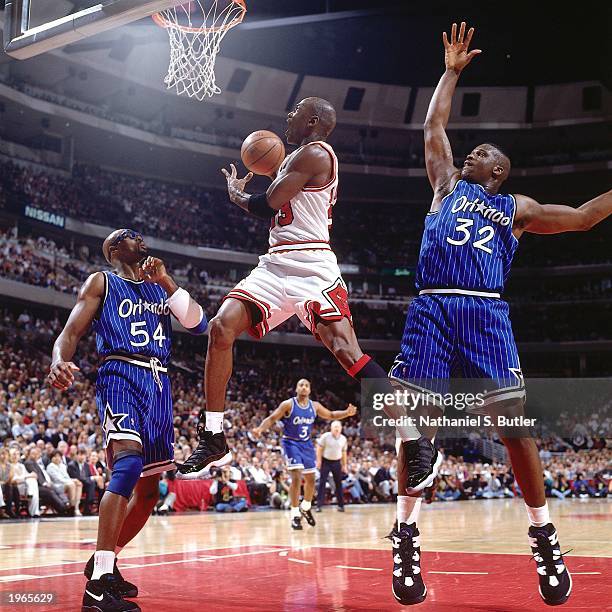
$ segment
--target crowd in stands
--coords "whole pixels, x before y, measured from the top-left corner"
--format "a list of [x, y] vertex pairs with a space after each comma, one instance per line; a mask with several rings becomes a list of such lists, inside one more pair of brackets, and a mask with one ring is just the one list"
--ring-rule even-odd
[[[267, 251], [267, 224], [248, 215], [229, 202], [225, 191], [208, 189], [199, 186], [165, 182], [155, 179], [123, 174], [90, 166], [76, 165], [71, 175], [0, 160], [0, 194], [18, 207], [29, 204], [47, 211], [108, 226], [110, 219], [114, 227], [135, 227], [147, 235], [178, 243], [258, 253]], [[416, 266], [427, 202], [417, 206], [386, 203], [346, 203], [340, 200], [333, 210], [332, 245], [341, 263], [368, 266]], [[552, 265], [575, 263], [609, 262], [611, 258], [609, 246], [610, 230], [602, 226], [590, 231], [588, 239], [588, 248], [584, 248], [584, 237], [568, 235], [549, 237], [526, 236], [522, 239], [517, 258], [517, 266]]]
[[[582, 340], [606, 338], [606, 322], [612, 313], [612, 281], [606, 277], [595, 280], [588, 278], [564, 289], [568, 295], [559, 295], [553, 300], [554, 293], [543, 283], [534, 296], [530, 290], [528, 300], [520, 291], [513, 291], [509, 297], [512, 305], [511, 313], [517, 339], [526, 341], [539, 340]], [[84, 245], [60, 245], [45, 237], [17, 237], [15, 228], [0, 230], [0, 276], [33, 285], [51, 288], [61, 292], [76, 294], [87, 276], [95, 271], [109, 268], [103, 258]], [[354, 324], [358, 334], [364, 338], [397, 339], [403, 332], [410, 291], [401, 296], [390, 293], [385, 297], [395, 297], [396, 301], [389, 300], [375, 305], [364, 301], [377, 296], [362, 294], [362, 299], [352, 297], [350, 301]], [[236, 282], [218, 272], [210, 276], [202, 264], [187, 262], [170, 270], [199, 302], [210, 316], [217, 311], [223, 297]], [[276, 329], [282, 332], [311, 333], [294, 317]], [[583, 313], [589, 315], [575, 319], [572, 299], [582, 298], [580, 306]], [[547, 302], [537, 302], [538, 291]], [[552, 318], [556, 321], [554, 326], [544, 324]]]
[[[95, 354], [92, 338], [82, 340], [76, 362], [82, 370], [73, 388], [63, 394], [46, 386], [43, 379], [48, 369], [51, 344], [62, 326], [60, 321], [3, 311], [0, 318], [0, 480], [3, 498], [0, 504], [0, 516], [38, 515], [43, 511], [63, 515], [93, 514], [109, 480], [95, 398]], [[288, 349], [265, 347], [263, 356], [258, 348], [243, 351], [229, 386], [225, 426], [234, 461], [229, 472], [215, 475], [215, 494], [229, 490], [226, 482], [245, 480], [253, 504], [286, 508], [289, 477], [280, 449], [281, 429], [275, 428], [258, 441], [249, 433], [281, 401], [292, 395], [295, 376], [306, 374], [313, 380], [317, 398], [331, 409], [341, 409], [355, 399], [356, 387], [343, 373], [316, 357], [302, 359]], [[581, 441], [552, 439], [541, 442], [545, 482], [549, 495], [559, 497], [601, 497], [608, 494], [612, 453], [599, 436], [601, 424], [594, 418], [580, 425]], [[348, 473], [345, 480], [345, 495], [354, 502], [391, 501], [397, 493], [397, 465], [392, 447], [361, 438], [358, 416], [342, 422], [348, 442]], [[440, 479], [430, 495], [429, 501], [510, 497], [521, 493], [506, 465], [449, 454], [441, 468]], [[177, 462], [186, 459], [197, 444], [197, 416], [204, 406], [201, 377], [202, 357], [187, 338], [177, 343], [172, 370]], [[167, 485], [173, 474], [166, 474], [160, 481], [161, 498], [157, 510], [162, 513], [171, 510], [174, 498]], [[244, 511], [238, 500], [221, 498], [216, 504], [219, 511]], [[280, 363], [283, 358], [297, 372], [288, 377], [286, 368], [268, 368], [271, 358]], [[313, 435], [319, 436], [328, 425], [318, 421]], [[330, 500], [335, 494], [331, 481], [328, 485]]]

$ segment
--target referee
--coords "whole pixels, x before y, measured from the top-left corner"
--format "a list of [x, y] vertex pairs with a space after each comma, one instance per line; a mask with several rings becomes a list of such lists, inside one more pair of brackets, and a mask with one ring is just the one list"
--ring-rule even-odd
[[321, 435], [317, 442], [317, 466], [320, 471], [320, 477], [317, 501], [317, 507], [316, 511], [320, 513], [325, 497], [325, 488], [329, 473], [331, 472], [333, 476], [335, 484], [338, 507], [338, 511], [344, 512], [344, 505], [342, 481], [342, 472], [348, 473], [347, 464], [347, 439], [342, 433], [342, 424], [337, 420], [332, 422], [330, 430]]

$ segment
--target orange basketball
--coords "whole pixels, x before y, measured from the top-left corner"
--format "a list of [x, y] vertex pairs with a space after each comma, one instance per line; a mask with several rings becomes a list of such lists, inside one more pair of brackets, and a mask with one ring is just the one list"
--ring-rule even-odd
[[285, 157], [285, 149], [282, 141], [275, 133], [265, 130], [260, 130], [252, 133], [245, 139], [241, 147], [241, 158], [245, 166], [255, 174], [268, 176], [273, 175], [280, 165]]

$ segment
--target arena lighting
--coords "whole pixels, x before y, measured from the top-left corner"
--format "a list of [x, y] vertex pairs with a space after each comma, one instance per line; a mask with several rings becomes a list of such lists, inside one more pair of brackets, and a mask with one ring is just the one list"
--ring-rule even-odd
[[275, 27], [295, 26], [305, 24], [326, 22], [356, 18], [369, 17], [379, 15], [401, 12], [402, 9], [379, 8], [381, 9], [375, 9], [344, 11], [297, 16], [267, 19], [263, 20], [251, 21], [246, 20], [241, 24], [236, 27], [241, 30], [254, 30]]

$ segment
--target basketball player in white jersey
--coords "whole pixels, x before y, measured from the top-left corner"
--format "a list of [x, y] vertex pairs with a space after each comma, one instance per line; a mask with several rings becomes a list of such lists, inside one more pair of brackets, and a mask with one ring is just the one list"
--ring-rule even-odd
[[383, 392], [392, 392], [386, 373], [371, 357], [362, 352], [353, 329], [346, 286], [329, 243], [329, 228], [338, 190], [338, 161], [332, 148], [326, 141], [336, 124], [336, 112], [328, 101], [318, 98], [305, 98], [288, 114], [286, 137], [288, 143], [299, 147], [282, 162], [274, 180], [265, 193], [252, 195], [245, 193], [245, 187], [252, 177], [252, 172], [240, 180], [232, 163], [230, 172], [224, 169], [230, 200], [250, 214], [270, 221], [269, 251], [260, 257], [258, 266], [227, 295], [217, 315], [211, 320], [205, 371], [206, 419], [198, 429], [200, 440], [198, 448], [178, 470], [183, 477], [197, 478], [206, 474], [210, 468], [232, 461], [222, 429], [226, 387], [232, 371], [232, 351], [235, 340], [246, 331], [258, 339], [295, 314], [332, 353], [347, 372], [357, 379], [377, 379], [376, 385], [384, 385]]

